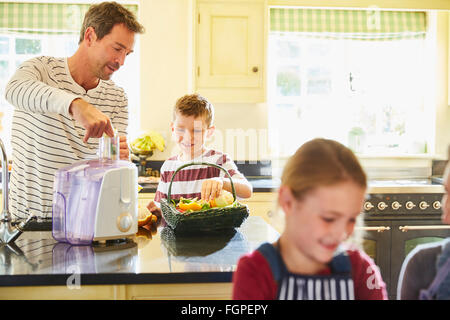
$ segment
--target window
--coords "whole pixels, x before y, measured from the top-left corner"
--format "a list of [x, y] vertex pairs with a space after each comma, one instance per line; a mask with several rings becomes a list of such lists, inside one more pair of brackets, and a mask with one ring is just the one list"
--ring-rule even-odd
[[[269, 117], [270, 143], [276, 154], [283, 156], [289, 156], [303, 143], [316, 137], [330, 138], [341, 142], [360, 154], [381, 154], [385, 155], [412, 154], [428, 154], [433, 129], [432, 124], [433, 112], [425, 108], [426, 98], [427, 65], [425, 40], [423, 36], [403, 37], [392, 39], [369, 41], [353, 30], [352, 34], [358, 34], [358, 37], [345, 37], [321, 33], [283, 32], [272, 30], [269, 35], [268, 72]], [[294, 136], [296, 143], [283, 143], [283, 141], [293, 141]]]
[[[74, 30], [60, 29], [48, 30], [47, 26], [41, 31], [37, 28], [27, 28], [25, 20], [19, 23], [20, 19], [10, 19], [24, 28], [20, 30], [13, 25], [9, 26], [6, 18], [0, 25], [0, 136], [5, 146], [9, 159], [11, 154], [10, 134], [13, 108], [5, 99], [5, 88], [7, 83], [21, 63], [33, 57], [44, 55], [59, 57], [70, 57], [77, 50], [82, 18], [76, 18], [77, 23], [71, 28]], [[124, 89], [128, 98], [129, 118], [129, 136], [136, 135], [139, 125], [140, 86], [136, 84], [138, 80], [130, 81], [130, 79], [139, 79], [139, 38], [137, 37], [135, 43], [134, 52], [127, 57], [124, 65], [114, 74], [112, 79], [116, 84]], [[30, 16], [21, 14], [25, 10], [32, 12], [39, 12], [43, 10], [40, 6], [48, 6], [46, 10], [48, 14], [65, 12], [65, 10], [70, 13], [77, 12], [76, 17], [83, 16], [89, 5], [40, 4], [30, 4], [30, 6], [39, 6], [39, 9], [28, 9], [24, 3], [0, 3], [0, 11], [9, 6], [9, 11], [14, 12], [22, 19]], [[57, 19], [50, 24], [63, 29], [62, 24], [55, 23]], [[137, 10], [137, 6], [126, 6], [133, 11]], [[12, 6], [16, 6], [13, 11]]]

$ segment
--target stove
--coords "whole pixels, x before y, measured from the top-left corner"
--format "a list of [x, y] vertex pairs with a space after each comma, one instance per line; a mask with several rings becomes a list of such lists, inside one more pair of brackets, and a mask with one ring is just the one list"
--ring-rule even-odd
[[405, 258], [417, 245], [441, 240], [450, 236], [450, 226], [443, 224], [441, 220], [442, 210], [441, 202], [444, 191], [444, 186], [431, 179], [394, 179], [390, 180], [370, 180], [366, 200], [363, 207], [364, 217], [364, 239], [363, 244], [365, 252], [373, 259], [380, 269], [383, 279], [386, 283], [390, 299], [396, 299], [398, 278], [402, 264]]
[[373, 180], [369, 181], [368, 193], [367, 198], [364, 204], [364, 212], [368, 217], [383, 216], [390, 216], [400, 218], [410, 216], [424, 215], [425, 216], [439, 216], [442, 214], [441, 205], [441, 201], [444, 191], [443, 185], [437, 183], [430, 179], [403, 179], [399, 180]]

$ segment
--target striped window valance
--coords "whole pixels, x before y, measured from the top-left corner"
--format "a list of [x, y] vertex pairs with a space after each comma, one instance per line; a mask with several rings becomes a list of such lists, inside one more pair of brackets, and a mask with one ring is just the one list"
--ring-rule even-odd
[[391, 11], [376, 9], [358, 10], [336, 9], [316, 9], [294, 8], [270, 8], [270, 32], [294, 32], [305, 36], [344, 39], [375, 40], [386, 40], [424, 38], [426, 34], [426, 13], [417, 11]]
[[[80, 32], [81, 27], [85, 14], [92, 4], [48, 3], [31, 3], [9, 2], [0, 2], [0, 32], [17, 32], [38, 33], [55, 34], [76, 33]], [[123, 5], [137, 16], [138, 5]]]

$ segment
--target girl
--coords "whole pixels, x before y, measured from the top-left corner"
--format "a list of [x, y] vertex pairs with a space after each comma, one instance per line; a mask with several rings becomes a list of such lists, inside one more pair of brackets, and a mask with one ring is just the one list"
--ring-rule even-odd
[[278, 241], [272, 244], [264, 243], [255, 251], [240, 258], [233, 279], [233, 299], [387, 299], [386, 287], [375, 264], [363, 251], [349, 246], [345, 248], [342, 244], [352, 233], [358, 216], [362, 210], [366, 189], [366, 176], [358, 161], [350, 149], [335, 141], [323, 139], [316, 139], [303, 144], [287, 162], [282, 175], [278, 196], [278, 203], [285, 214], [285, 228]]

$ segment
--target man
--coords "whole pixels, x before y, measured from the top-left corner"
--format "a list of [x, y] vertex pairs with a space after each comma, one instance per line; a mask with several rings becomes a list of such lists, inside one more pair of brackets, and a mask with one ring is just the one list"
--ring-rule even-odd
[[74, 55], [68, 58], [39, 57], [28, 60], [20, 66], [7, 85], [5, 97], [14, 107], [12, 126], [12, 166], [9, 201], [12, 218], [24, 218], [31, 214], [44, 218], [51, 218], [52, 209], [53, 179], [57, 169], [78, 161], [97, 157], [98, 140], [104, 133], [113, 137], [115, 128], [120, 136], [120, 159], [128, 159], [129, 155], [126, 138], [128, 121], [127, 98], [122, 88], [117, 87], [110, 79], [113, 73], [123, 65], [127, 55], [133, 52], [135, 34], [144, 32], [143, 26], [138, 23], [134, 15], [124, 7], [114, 2], [105, 2], [91, 6], [85, 16], [80, 35], [79, 46]]

